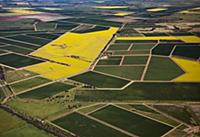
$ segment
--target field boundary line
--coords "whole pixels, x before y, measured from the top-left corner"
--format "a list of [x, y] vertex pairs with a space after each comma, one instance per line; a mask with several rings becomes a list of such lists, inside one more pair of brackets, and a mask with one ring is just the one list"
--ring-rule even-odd
[[9, 66], [5, 64], [0, 63], [0, 65], [14, 70], [18, 70], [16, 68]]
[[16, 92], [16, 96], [30, 91], [33, 90], [46, 86], [50, 84], [55, 83], [55, 81], [49, 81], [51, 82], [47, 82], [47, 83], [36, 86], [22, 91], [17, 93]]
[[146, 75], [147, 71], [149, 67], [152, 56], [152, 49], [158, 45], [159, 43], [160, 42], [156, 43], [150, 51], [148, 59], [146, 63], [146, 65], [143, 71], [143, 73], [141, 77], [141, 82], [142, 80], [143, 82]]
[[98, 57], [94, 60], [90, 67], [91, 70], [93, 71], [97, 65], [99, 61], [100, 60], [102, 55], [106, 52], [113, 42], [114, 42], [116, 38], [115, 34], [117, 33], [114, 33], [110, 40], [109, 39], [108, 44], [107, 42], [103, 50], [99, 53]]
[[133, 80], [129, 79], [118, 76], [106, 73], [94, 70], [93, 71], [93, 72], [97, 72], [96, 73], [108, 76], [113, 77], [124, 80], [131, 81]]
[[[31, 38], [41, 39], [45, 40], [49, 40], [49, 42], [48, 43], [52, 41], [52, 39], [51, 39], [40, 37], [35, 36], [26, 34], [21, 34]], [[37, 34], [37, 33], [36, 32], [36, 34]], [[46, 44], [47, 44], [47, 43], [46, 42]]]
[[122, 56], [119, 66], [122, 66], [123, 64], [123, 63], [125, 56]]
[[35, 38], [39, 38], [47, 40], [51, 40], [53, 39], [41, 37], [32, 35], [30, 34], [25, 34], [23, 35], [30, 36]]
[[36, 78], [41, 76], [39, 75], [35, 75], [24, 79], [17, 80], [9, 83], [9, 85], [10, 85], [21, 82], [31, 79]]
[[106, 107], [110, 105], [108, 104], [102, 104], [104, 105], [94, 110], [84, 114], [89, 115], [93, 113]]
[[132, 137], [137, 137], [137, 136], [131, 133], [120, 128], [115, 126], [103, 121], [91, 116], [83, 114], [84, 113], [76, 112], [79, 113], [81, 115], [86, 117], [99, 123], [106, 126], [107, 127], [108, 127], [120, 132]]
[[49, 121], [53, 121], [66, 116], [75, 112], [76, 111], [68, 111], [70, 112], [66, 112], [61, 114], [57, 116], [51, 117], [51, 115], [49, 115], [50, 118], [47, 117], [48, 122]]
[[134, 54], [124, 54], [112, 55], [113, 56], [149, 56], [149, 52], [148, 54], [138, 54], [132, 53]]
[[177, 46], [175, 45], [171, 51], [169, 56], [172, 57], [173, 54]]
[[7, 55], [7, 54], [11, 54], [13, 52], [8, 51], [10, 52], [4, 51], [7, 53], [1, 53], [0, 56]]
[[136, 114], [143, 117], [151, 120], [157, 122], [161, 124], [163, 124], [167, 126], [174, 127], [174, 126], [164, 122], [150, 117], [137, 112], [134, 112], [125, 108], [115, 104], [111, 104], [114, 106], [129, 112], [132, 113]]
[[62, 130], [76, 137], [77, 135], [74, 133], [70, 131], [59, 126], [51, 122], [51, 121], [46, 120], [44, 121], [52, 125], [53, 126], [54, 126], [60, 129], [61, 130]]
[[75, 111], [80, 111], [78, 110], [83, 109], [87, 108], [92, 107], [99, 104], [105, 104], [103, 103], [94, 103], [89, 105], [83, 106], [74, 110]]
[[129, 86], [134, 83], [134, 81], [130, 81], [130, 82], [125, 85], [125, 86], [120, 89], [123, 90]]
[[[33, 49], [32, 49], [25, 47], [15, 45], [7, 44], [3, 47], [10, 46], [15, 47], [23, 49], [28, 50], [32, 52], [35, 50]], [[16, 53], [16, 52], [15, 51], [15, 53]]]
[[130, 51], [131, 51], [131, 50], [134, 45], [132, 42], [127, 50]]
[[191, 126], [189, 125], [188, 124], [183, 122], [184, 121], [181, 121], [176, 118], [174, 118], [174, 117], [167, 114], [155, 108], [148, 105], [144, 104], [145, 106], [153, 110], [158, 112], [164, 116], [165, 116], [179, 123], [183, 123], [189, 127]]
[[31, 45], [35, 47], [40, 47], [41, 45], [30, 43], [19, 40], [11, 39], [12, 38], [2, 37], [0, 35], [0, 38], [11, 41], [13, 41], [25, 44]]
[[167, 132], [160, 137], [164, 137], [172, 132], [184, 124], [182, 123], [180, 124]]
[[159, 55], [152, 55], [152, 57], [158, 57], [165, 58], [169, 58], [169, 56]]
[[132, 66], [135, 67], [133, 66], [138, 67], [144, 67], [146, 65], [144, 64], [122, 64], [124, 65], [119, 66], [121, 65], [98, 65], [95, 67], [130, 67]]

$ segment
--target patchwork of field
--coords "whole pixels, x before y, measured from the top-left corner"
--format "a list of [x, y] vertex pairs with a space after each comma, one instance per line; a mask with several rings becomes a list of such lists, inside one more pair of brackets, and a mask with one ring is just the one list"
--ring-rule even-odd
[[[79, 109], [72, 113], [69, 113], [63, 116], [57, 118], [52, 121], [52, 123], [58, 125], [64, 130], [66, 130], [80, 136], [80, 137], [84, 137], [90, 135], [95, 136], [93, 137], [103, 136], [107, 137], [112, 135], [116, 136], [120, 135], [121, 136], [137, 136], [146, 137], [150, 135], [153, 136], [161, 136], [166, 134], [164, 133], [172, 132], [175, 126], [179, 132], [182, 130], [177, 127], [186, 128], [180, 123], [186, 120], [181, 118], [183, 117], [179, 117], [179, 115], [183, 115], [187, 120], [191, 120], [191, 113], [185, 112], [188, 110], [182, 107], [184, 106], [179, 107], [175, 105], [159, 105], [143, 104], [130, 104], [126, 103], [120, 104], [108, 104], [104, 103], [104, 104], [97, 103], [96, 105], [89, 105]], [[166, 107], [169, 107], [167, 113], [165, 110]], [[177, 113], [173, 113], [175, 108], [176, 112]], [[85, 130], [77, 130], [81, 128]], [[174, 131], [173, 133], [175, 133], [178, 131]], [[156, 131], [158, 132], [151, 132]]]
[[[63, 132], [70, 136], [89, 137], [173, 137], [199, 136], [200, 121], [199, 117], [200, 85], [200, 33], [199, 5], [195, 0], [181, 2], [176, 0], [170, 1], [132, 1], [122, 0], [118, 1], [108, 0], [95, 1], [75, 0], [67, 2], [59, 2], [52, 0], [51, 2], [35, 1], [26, 2], [6, 0], [3, 4], [0, 0], [0, 98], [0, 137], [15, 137], [30, 136], [47, 137], [60, 136]], [[47, 130], [39, 129], [34, 126], [33, 120], [40, 121], [39, 127], [49, 126]], [[8, 106], [12, 111], [5, 110], [4, 106]], [[23, 116], [17, 116], [14, 111], [22, 114]]]

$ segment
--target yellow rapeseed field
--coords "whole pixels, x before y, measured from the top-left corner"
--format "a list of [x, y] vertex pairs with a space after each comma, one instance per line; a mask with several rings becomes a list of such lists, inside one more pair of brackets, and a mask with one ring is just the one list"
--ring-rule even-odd
[[183, 69], [186, 73], [175, 79], [175, 81], [186, 82], [200, 82], [200, 62], [196, 61], [195, 61], [184, 59], [177, 58], [173, 57], [172, 59]]
[[[56, 66], [49, 63], [46, 66], [46, 63], [43, 63], [36, 65], [28, 67], [27, 70], [28, 70], [41, 74], [50, 79], [58, 79], [63, 77], [67, 77], [86, 71], [90, 67], [93, 62], [98, 56], [112, 37], [115, 32], [119, 29], [117, 28], [111, 27], [110, 29], [101, 31], [86, 33], [79, 34], [77, 33], [66, 33], [61, 36], [57, 39], [51, 42], [39, 49], [32, 53], [31, 54], [31, 55], [47, 59], [54, 62], [54, 64], [58, 63]], [[59, 70], [65, 69], [65, 71], [56, 72], [54, 71], [48, 74], [44, 74], [44, 72], [48, 72], [50, 70], [48, 66], [53, 66], [50, 68], [54, 68], [54, 70], [58, 69]], [[68, 65], [69, 66], [62, 66], [62, 64]]]
[[128, 8], [128, 6], [94, 6], [94, 8], [103, 9], [119, 9]]
[[187, 43], [200, 43], [200, 37], [196, 36], [149, 36], [145, 37], [118, 37], [117, 40], [181, 40]]
[[76, 74], [80, 72], [80, 71], [84, 71], [84, 69], [80, 67], [81, 68], [77, 67], [72, 67], [64, 65], [62, 65], [57, 63], [47, 62], [43, 62], [45, 63], [40, 63], [35, 65], [29, 66], [25, 68], [26, 70], [34, 72], [39, 74], [46, 78], [53, 80], [59, 79], [67, 76], [71, 76]]
[[10, 12], [18, 14], [38, 14], [42, 12], [33, 11], [30, 9], [14, 8], [13, 9], [9, 9]]
[[126, 16], [132, 14], [131, 12], [119, 12], [114, 14], [116, 16]]
[[157, 12], [167, 10], [167, 8], [153, 8], [151, 9], [147, 9], [147, 11], [152, 12]]

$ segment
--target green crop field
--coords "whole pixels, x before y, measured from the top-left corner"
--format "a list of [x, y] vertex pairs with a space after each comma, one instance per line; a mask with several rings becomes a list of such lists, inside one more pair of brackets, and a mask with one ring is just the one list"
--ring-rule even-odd
[[163, 80], [167, 81], [168, 80], [172, 80], [177, 77], [181, 75], [182, 74], [184, 74], [184, 71], [175, 64], [171, 59], [162, 57], [153, 57], [150, 62], [150, 64], [145, 77], [145, 80]]
[[57, 38], [58, 36], [52, 34], [44, 33], [40, 33], [36, 34], [27, 34], [27, 35], [36, 37], [41, 38], [50, 39], [48, 40], [53, 40]]
[[37, 38], [25, 35], [17, 35], [8, 37], [7, 38], [16, 40], [24, 42], [26, 42], [39, 45], [40, 46], [42, 46], [50, 42], [50, 40], [43, 39], [41, 38]]
[[127, 65], [134, 64], [146, 64], [147, 60], [148, 60], [148, 56], [125, 56], [123, 62], [123, 64]]
[[86, 137], [90, 136], [95, 137], [113, 137], [111, 136], [118, 137], [128, 137], [128, 136], [122, 133], [104, 125], [96, 121], [86, 117], [78, 113], [73, 113], [66, 116], [60, 118], [52, 122], [55, 124], [61, 126], [61, 127], [70, 131], [76, 134], [81, 137]]
[[139, 43], [134, 43], [131, 49], [132, 50], [149, 50], [153, 48], [156, 44], [154, 43], [145, 43], [147, 44], [143, 43], [145, 44]]
[[27, 54], [33, 51], [31, 49], [27, 49], [23, 48], [13, 45], [11, 46], [5, 46], [0, 48], [6, 50], [13, 52], [24, 54]]
[[11, 106], [11, 107], [20, 112], [25, 113], [31, 116], [40, 118], [45, 119], [49, 118], [49, 116], [54, 115], [59, 115], [61, 113], [66, 112], [66, 110], [65, 105], [54, 102], [50, 102], [43, 100], [34, 100], [24, 99], [18, 98], [14, 100], [7, 103]]
[[12, 54], [8, 54], [0, 56], [0, 63], [16, 68], [24, 67], [30, 65], [32, 65], [43, 62], [43, 61], [32, 58], [25, 56], [20, 55], [11, 53]]
[[175, 45], [173, 44], [161, 44], [157, 45], [153, 50], [152, 53], [156, 55], [160, 55], [169, 56], [173, 49]]
[[70, 79], [84, 83], [97, 87], [108, 88], [120, 88], [126, 85], [129, 81], [122, 79], [114, 77], [109, 76], [102, 74], [90, 71], [91, 72], [87, 72], [77, 76], [70, 78]]
[[135, 80], [139, 80], [141, 78], [144, 68], [143, 66], [116, 66], [102, 67], [98, 66], [94, 69], [97, 71], [102, 72], [106, 74], [110, 74], [114, 76], [118, 76], [118, 77], [130, 79]]
[[107, 49], [110, 50], [128, 50], [131, 44], [114, 44], [110, 45], [111, 46]]
[[193, 118], [192, 120], [192, 115], [189, 109], [190, 108], [188, 108], [184, 106], [178, 106], [162, 105], [164, 106], [158, 105], [154, 105], [155, 108], [168, 114], [188, 124], [195, 125], [197, 124]]
[[[123, 129], [132, 133], [139, 136], [143, 137], [147, 137], [152, 136], [157, 137], [161, 136], [172, 128], [168, 126], [157, 122], [152, 120], [128, 111], [112, 106], [107, 106], [109, 107], [104, 108], [93, 113], [90, 115], [101, 120], [105, 121]], [[156, 132], [151, 132], [153, 131], [158, 131]]]
[[16, 45], [17, 46], [26, 48], [30, 49], [35, 50], [40, 47], [37, 46], [32, 44], [24, 43], [17, 41], [12, 40], [10, 39], [0, 38], [0, 42], [12, 45]]
[[36, 78], [32, 78], [27, 80], [22, 81], [12, 84], [11, 85], [12, 89], [13, 87], [14, 92], [16, 92], [16, 93], [21, 91], [36, 87], [37, 86], [44, 84], [48, 82], [50, 82], [50, 80], [40, 77], [34, 77]]
[[50, 97], [61, 92], [66, 91], [66, 92], [73, 87], [73, 86], [61, 83], [54, 83], [41, 87], [34, 89], [19, 95], [20, 98], [26, 98], [39, 99], [43, 99], [49, 97]]
[[189, 58], [193, 59], [197, 60], [195, 59], [199, 59], [200, 55], [200, 46], [177, 46], [173, 53], [174, 56], [180, 56]]
[[76, 100], [85, 101], [105, 101], [105, 100], [109, 101], [116, 100], [120, 101], [137, 100], [160, 100], [158, 101], [165, 100], [180, 100], [184, 101], [188, 100], [189, 101], [199, 101], [200, 99], [200, 95], [199, 91], [200, 85], [195, 83], [169, 83], [165, 82], [167, 83], [134, 83], [128, 87], [123, 90], [119, 91], [114, 90], [110, 91], [106, 90], [80, 90], [76, 95]]
[[122, 57], [120, 56], [112, 56], [107, 59], [105, 59], [99, 60], [100, 61], [96, 64], [99, 65], [120, 65], [120, 64]]

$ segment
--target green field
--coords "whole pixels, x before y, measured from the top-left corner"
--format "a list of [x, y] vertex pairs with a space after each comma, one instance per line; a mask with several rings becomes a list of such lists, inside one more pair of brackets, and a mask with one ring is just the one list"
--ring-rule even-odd
[[15, 41], [11, 39], [0, 38], [0, 42], [7, 44], [14, 45], [21, 47], [28, 48], [34, 50], [38, 49], [40, 47], [32, 44], [24, 43], [17, 41]]
[[83, 27], [81, 28], [83, 29], [79, 28], [77, 29], [72, 32], [79, 33], [88, 33], [92, 32], [101, 31], [107, 30], [110, 28], [108, 27], [98, 26], [92, 27], [94, 26], [90, 27], [92, 26], [85, 27], [87, 26]]
[[158, 57], [152, 57], [151, 61], [146, 74], [145, 76], [145, 80], [159, 80], [157, 81], [161, 80], [165, 81], [172, 80], [177, 77], [184, 73], [184, 71], [175, 64], [170, 58]]
[[110, 45], [111, 46], [107, 49], [110, 50], [128, 50], [128, 48], [129, 48], [131, 44], [114, 44]]
[[40, 22], [36, 24], [36, 27], [38, 31], [54, 31], [55, 30], [55, 26], [56, 24], [55, 23], [51, 23], [47, 22], [48, 23], [44, 22]]
[[48, 40], [53, 40], [59, 37], [50, 33], [39, 33], [37, 34], [27, 34], [27, 35], [36, 37], [41, 38], [50, 39]]
[[173, 49], [175, 45], [173, 44], [163, 43], [165, 44], [158, 44], [152, 51], [152, 53], [156, 55], [160, 55], [169, 56]]
[[36, 45], [42, 46], [50, 42], [50, 40], [39, 38], [34, 37], [25, 35], [17, 35], [8, 37], [7, 38], [21, 41], [26, 42], [33, 44], [38, 44]]
[[1, 137], [54, 137], [54, 136], [48, 133], [37, 128], [32, 126], [33, 125], [25, 125], [27, 126], [23, 126], [23, 127], [12, 130], [3, 134], [0, 134]]
[[99, 60], [100, 61], [96, 64], [99, 65], [119, 65], [121, 61], [122, 57], [120, 56], [112, 56], [107, 59], [105, 59]]
[[[128, 111], [123, 110], [119, 108], [113, 106], [109, 106], [105, 108], [104, 108], [93, 113], [90, 115], [92, 116], [99, 119], [104, 121], [121, 128], [134, 134], [141, 137], [150, 137], [148, 136], [155, 137], [159, 137], [161, 136], [172, 128], [168, 126], [157, 122], [152, 120]], [[152, 132], [152, 131], [156, 131], [157, 132]]]
[[120, 88], [126, 85], [129, 81], [122, 79], [121, 79], [114, 77], [109, 76], [94, 72], [90, 71], [91, 72], [87, 72], [71, 78], [69, 79], [73, 80], [88, 84], [99, 88]]
[[102, 67], [99, 66], [95, 67], [95, 70], [101, 72], [109, 74], [116, 76], [133, 80], [139, 80], [141, 78], [143, 71], [144, 67], [142, 66], [118, 66]]
[[106, 104], [97, 104], [92, 106], [91, 106], [80, 109], [78, 111], [83, 113], [86, 114], [84, 113], [89, 113], [95, 110], [104, 106]]
[[157, 114], [159, 113], [143, 105], [139, 105], [141, 104], [137, 105], [139, 104], [135, 105], [129, 105], [132, 107], [137, 110], [151, 113], [157, 113]]
[[152, 106], [159, 110], [176, 118], [186, 123], [191, 125], [195, 125], [197, 124], [193, 118], [192, 120], [192, 113], [194, 113], [190, 111], [190, 109], [185, 106], [168, 105], [167, 105], [156, 105]]
[[61, 92], [66, 91], [66, 92], [73, 87], [73, 86], [62, 83], [61, 83], [55, 82], [57, 83], [53, 83], [39, 88], [34, 89], [19, 95], [20, 98], [26, 98], [39, 99], [43, 99], [49, 97], [50, 97]]
[[134, 112], [136, 112], [145, 116], [147, 116], [153, 118], [153, 119], [161, 121], [175, 127], [179, 125], [180, 123], [170, 118], [165, 116], [159, 112], [156, 111], [150, 108], [145, 106], [146, 105], [138, 104], [118, 104], [118, 105]]
[[76, 95], [76, 100], [79, 101], [111, 101], [115, 100], [119, 101], [140, 100], [156, 100], [160, 101], [165, 100], [172, 100], [193, 101], [199, 101], [200, 99], [200, 92], [199, 94], [200, 85], [197, 83], [166, 83], [138, 83], [136, 82], [134, 83], [123, 90], [119, 91], [115, 90], [110, 91], [106, 90], [79, 90]]
[[125, 56], [123, 61], [123, 65], [137, 64], [146, 64], [147, 60], [148, 60], [148, 56]]
[[147, 55], [147, 57], [150, 53], [150, 51], [148, 50], [136, 50], [134, 51], [115, 51], [114, 50], [113, 55], [119, 55], [117, 56], [122, 55], [128, 56], [133, 55], [139, 55], [137, 56], [142, 55]]
[[9, 83], [20, 80], [32, 77], [32, 76], [36, 76], [38, 74], [35, 74], [35, 73], [24, 70], [7, 70], [6, 73], [6, 79], [8, 83]]
[[196, 60], [199, 59], [200, 55], [200, 46], [177, 46], [173, 53], [174, 56], [178, 56], [183, 57], [194, 59]]
[[0, 63], [16, 68], [18, 68], [27, 66], [32, 65], [43, 62], [43, 61], [32, 58], [25, 56], [15, 54], [11, 53], [12, 54], [8, 54], [0, 56]]
[[67, 111], [65, 106], [63, 104], [54, 102], [50, 102], [43, 100], [37, 100], [21, 99], [17, 98], [13, 100], [8, 102], [9, 105], [16, 110], [20, 112], [25, 113], [31, 116], [40, 118], [45, 119], [49, 118], [49, 116], [54, 115], [58, 115]]
[[22, 47], [11, 45], [13, 46], [5, 46], [0, 48], [6, 50], [13, 52], [24, 54], [27, 54], [33, 51], [31, 49], [29, 50], [30, 49], [20, 48]]
[[128, 137], [128, 136], [122, 133], [104, 125], [93, 120], [82, 115], [78, 113], [73, 113], [66, 116], [60, 118], [52, 122], [55, 124], [76, 134], [81, 137]]
[[0, 137], [1, 135], [1, 134], [5, 133], [13, 129], [24, 126], [26, 123], [23, 121], [14, 116], [13, 116], [7, 112], [1, 109], [0, 110], [0, 118], [1, 116], [0, 123]]
[[155, 43], [145, 43], [147, 44], [143, 43], [134, 43], [131, 49], [132, 50], [148, 50], [152, 49], [155, 45]]
[[48, 82], [50, 82], [50, 80], [40, 77], [34, 77], [36, 78], [32, 78], [27, 80], [22, 81], [12, 84], [11, 85], [12, 89], [13, 87], [14, 92], [18, 93], [16, 92], [18, 92], [32, 88], [35, 88], [33, 87], [38, 86], [44, 84]]

